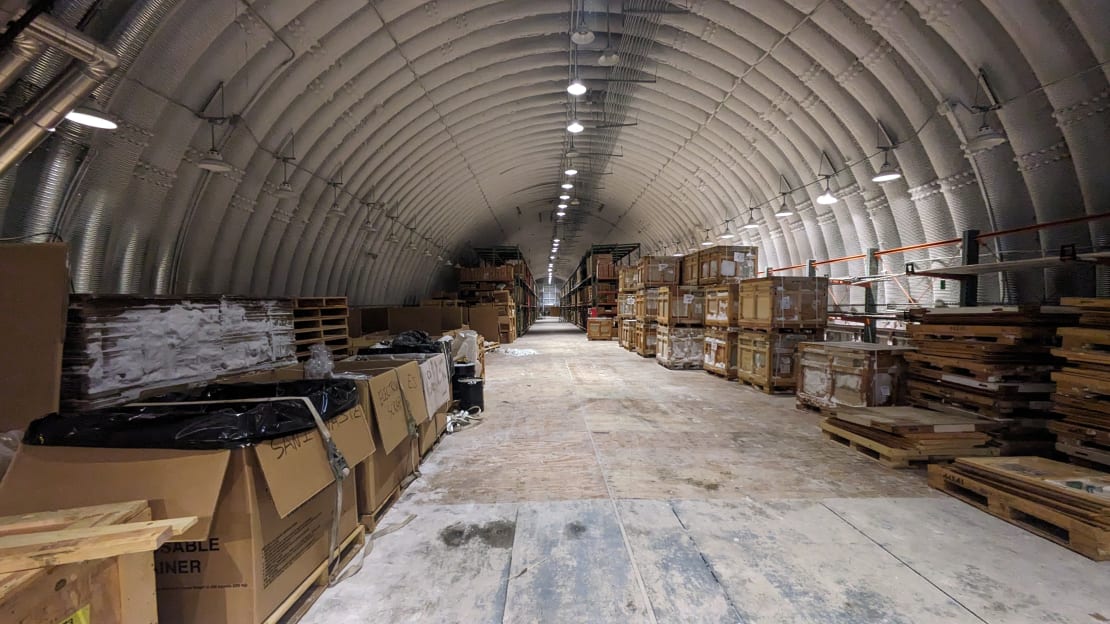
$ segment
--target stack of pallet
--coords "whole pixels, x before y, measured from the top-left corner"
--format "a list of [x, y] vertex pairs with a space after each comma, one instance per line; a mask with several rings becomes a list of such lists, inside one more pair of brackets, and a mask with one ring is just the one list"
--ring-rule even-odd
[[793, 392], [797, 385], [796, 346], [802, 342], [822, 341], [827, 323], [828, 277], [768, 277], [744, 280], [739, 287], [739, 297], [738, 374], [739, 380], [769, 394], [777, 392]]
[[949, 461], [957, 457], [997, 455], [997, 449], [986, 445], [992, 439], [988, 432], [1000, 427], [999, 423], [974, 417], [938, 412], [912, 407], [889, 407], [837, 408], [835, 416], [823, 420], [820, 426], [826, 438], [849, 447], [892, 468], [907, 468], [935, 462]]
[[672, 369], [680, 369], [701, 368], [703, 354], [705, 302], [704, 291], [695, 286], [672, 286], [659, 287], [656, 361], [662, 366]]
[[1110, 467], [1110, 298], [1065, 298], [1062, 303], [1079, 309], [1081, 313], [1077, 327], [1060, 327], [1057, 332], [1061, 340], [1061, 348], [1051, 350], [1054, 355], [1066, 359], [1066, 366], [1051, 375], [1056, 384], [1056, 391], [1053, 395], [1053, 411], [1064, 419], [1051, 422], [1048, 428], [1057, 435], [1056, 449], [1081, 462], [1088, 462], [1102, 468]]
[[518, 338], [517, 307], [510, 291], [506, 290], [496, 290], [492, 291], [493, 301], [497, 308], [498, 318], [499, 340], [502, 344], [510, 344]]
[[1110, 560], [1110, 474], [1038, 457], [1000, 457], [996, 458], [962, 458], [947, 466], [929, 465], [929, 485], [988, 513], [1097, 561]]
[[1051, 416], [1053, 384], [1050, 377], [1054, 362], [1050, 350], [1055, 339], [1056, 325], [1076, 317], [1053, 308], [1027, 307], [940, 308], [914, 312], [912, 317], [922, 322], [907, 327], [917, 353], [908, 354], [910, 380], [906, 383], [910, 399], [916, 406], [975, 415], [1005, 423], [995, 434], [995, 443], [1004, 455], [1051, 453], [1053, 449], [1052, 436], [1046, 427]]
[[313, 298], [297, 298], [294, 302], [294, 331], [297, 351], [296, 355], [299, 360], [306, 360], [310, 357], [309, 347], [314, 344], [323, 344], [335, 359], [350, 356], [347, 323], [348, 311], [346, 297], [315, 297]]

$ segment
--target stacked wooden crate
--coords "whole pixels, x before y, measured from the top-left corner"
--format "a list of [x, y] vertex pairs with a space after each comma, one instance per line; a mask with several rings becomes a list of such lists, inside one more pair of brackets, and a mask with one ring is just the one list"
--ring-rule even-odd
[[636, 322], [635, 331], [635, 352], [643, 357], [652, 357], [656, 356], [658, 320], [660, 308], [660, 288], [677, 286], [680, 270], [677, 258], [664, 256], [644, 256], [637, 264], [632, 279], [632, 284], [636, 290], [633, 296]]
[[741, 329], [739, 336], [738, 369], [739, 379], [769, 394], [777, 392], [793, 392], [797, 384], [796, 348], [799, 343], [821, 341], [827, 323], [828, 277], [768, 277], [745, 280], [739, 286], [739, 306], [738, 323]]
[[492, 292], [493, 301], [497, 308], [498, 318], [499, 340], [502, 344], [508, 344], [514, 342], [518, 336], [517, 307], [510, 291], [506, 290], [497, 290]]
[[658, 325], [654, 323], [649, 323], [637, 322], [634, 327], [634, 350], [639, 356], [654, 358], [656, 354]]
[[609, 317], [598, 317], [587, 319], [587, 336], [588, 340], [610, 340], [614, 337], [615, 329], [614, 319]]
[[838, 408], [834, 417], [824, 419], [820, 426], [826, 438], [849, 447], [892, 468], [908, 468], [936, 462], [949, 461], [957, 457], [998, 455], [997, 449], [986, 445], [992, 438], [987, 432], [999, 427], [998, 423], [977, 417], [943, 413], [914, 407], [886, 407]]
[[1097, 561], [1110, 560], [1110, 474], [1038, 457], [999, 457], [995, 458], [959, 458], [949, 466], [929, 465], [929, 485], [988, 513]]
[[707, 372], [731, 379], [737, 379], [737, 361], [739, 329], [738, 325], [740, 304], [738, 283], [729, 283], [721, 285], [705, 287], [705, 317], [704, 324], [706, 328], [703, 355], [703, 367]]
[[705, 302], [704, 291], [695, 286], [672, 285], [660, 287], [659, 292], [656, 361], [662, 366], [672, 369], [702, 368], [703, 354]]
[[907, 385], [910, 400], [916, 405], [938, 410], [977, 415], [1007, 424], [994, 432], [995, 442], [1004, 455], [1043, 454], [1053, 451], [1053, 436], [1047, 427], [1051, 414], [1054, 385], [1050, 376], [1055, 362], [1050, 352], [1055, 339], [1056, 326], [1063, 322], [1074, 321], [1075, 315], [1057, 308], [1026, 306], [1020, 307], [939, 308], [913, 312], [913, 318], [921, 322], [907, 327], [917, 352], [908, 356], [910, 378]]
[[347, 324], [348, 312], [346, 297], [312, 297], [310, 298], [295, 298], [294, 303], [294, 330], [296, 349], [296, 355], [299, 360], [306, 360], [310, 357], [309, 347], [314, 344], [323, 344], [335, 359], [350, 356]]
[[1057, 386], [1053, 398], [1053, 411], [1064, 419], [1050, 422], [1049, 429], [1057, 435], [1056, 449], [1081, 462], [1088, 462], [1102, 468], [1110, 468], [1110, 298], [1065, 298], [1061, 304], [1076, 307], [1081, 313], [1076, 327], [1062, 327], [1058, 329], [1062, 347], [1052, 350], [1052, 354], [1066, 359], [1066, 366], [1051, 375]]
[[753, 278], [758, 275], [758, 248], [750, 246], [720, 245], [703, 249], [698, 252], [699, 271], [697, 285], [706, 286], [727, 283], [735, 283], [745, 279]]
[[631, 351], [635, 349], [635, 332], [638, 321], [633, 318], [625, 318], [619, 320], [620, 325], [619, 342], [620, 346], [625, 349]]
[[798, 374], [796, 393], [798, 407], [817, 410], [833, 415], [842, 407], [878, 407], [904, 404], [906, 368], [904, 354], [913, 350], [913, 347], [883, 345], [858, 342], [803, 342], [797, 344]]

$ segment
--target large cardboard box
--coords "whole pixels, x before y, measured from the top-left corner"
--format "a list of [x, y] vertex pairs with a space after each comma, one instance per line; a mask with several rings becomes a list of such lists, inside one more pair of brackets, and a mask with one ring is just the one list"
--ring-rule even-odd
[[[407, 353], [409, 354], [396, 354], [360, 355], [355, 359], [342, 361], [340, 368], [344, 370], [367, 370], [366, 367], [375, 368], [397, 367], [410, 362], [415, 362], [419, 368], [427, 417], [431, 418], [438, 412], [446, 409], [451, 400], [451, 391], [450, 374], [445, 355], [439, 354]], [[359, 364], [350, 364], [355, 361]], [[419, 417], [413, 417], [419, 421]]]
[[441, 331], [446, 331], [461, 328], [465, 323], [463, 308], [456, 306], [445, 306], [440, 308], [441, 316]]
[[[0, 509], [8, 514], [144, 499], [149, 501], [155, 519], [196, 515], [199, 521], [191, 530], [156, 551], [155, 566], [160, 623], [257, 623], [265, 619], [328, 559], [331, 526], [336, 513], [337, 487], [318, 431], [312, 430], [233, 450], [181, 450], [22, 446], [0, 486]], [[327, 421], [332, 437], [349, 464], [364, 463], [374, 449], [364, 409], [359, 405]], [[355, 480], [347, 477], [342, 484], [344, 502], [339, 519], [340, 541], [358, 529], [355, 507]]]
[[470, 328], [476, 331], [487, 340], [492, 341], [497, 340], [499, 333], [499, 320], [498, 309], [495, 304], [488, 304], [486, 305], [477, 305], [469, 308], [469, 323]]
[[59, 410], [61, 363], [65, 332], [68, 295], [67, 246], [60, 243], [37, 244], [0, 244], [0, 341], [7, 356], [0, 359], [0, 394], [3, 404], [0, 414], [0, 431], [25, 428], [32, 420]]
[[393, 335], [408, 330], [419, 330], [424, 331], [434, 336], [438, 336], [442, 332], [443, 312], [441, 307], [395, 307], [388, 309], [388, 329]]

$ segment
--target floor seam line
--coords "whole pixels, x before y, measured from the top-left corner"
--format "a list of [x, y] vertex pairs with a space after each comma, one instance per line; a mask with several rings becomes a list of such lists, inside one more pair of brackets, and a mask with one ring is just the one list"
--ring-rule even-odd
[[741, 612], [733, 598], [717, 573], [711, 562], [707, 558], [697, 541], [675, 508], [673, 500], [668, 500], [668, 504], [673, 514], [683, 528], [698, 554], [709, 572], [720, 588], [730, 609], [739, 623], [744, 621]]
[[502, 606], [502, 611], [500, 621], [504, 624], [509, 600], [509, 591], [510, 585], [513, 579], [512, 571], [513, 555], [515, 548], [517, 532], [519, 525], [519, 520], [520, 505], [518, 504], [515, 509], [514, 522], [513, 543], [509, 550], [509, 554], [508, 567], [506, 571], [505, 590], [505, 597]]
[[[643, 600], [651, 623], [658, 624], [658, 619], [655, 613], [655, 608], [650, 599], [627, 533], [620, 510], [610, 485], [606, 477], [600, 453], [595, 440], [584, 413], [580, 414], [584, 428], [587, 434], [611, 506], [613, 510], [622, 539]], [[567, 365], [568, 373], [571, 373], [568, 360]]]
[[961, 601], [931, 580], [889, 549], [869, 535], [857, 526], [835, 510], [830, 507], [823, 501], [819, 501], [819, 504], [878, 547], [904, 566], [969, 613], [974, 617], [985, 624], [990, 624], [990, 622], [971, 609]]

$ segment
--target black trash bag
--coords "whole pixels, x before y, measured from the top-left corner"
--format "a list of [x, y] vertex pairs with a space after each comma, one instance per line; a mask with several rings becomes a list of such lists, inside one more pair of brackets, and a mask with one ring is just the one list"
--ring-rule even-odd
[[123, 406], [65, 415], [54, 414], [35, 420], [29, 425], [23, 441], [30, 445], [201, 450], [233, 449], [317, 428], [311, 412], [303, 401], [293, 400], [270, 402], [234, 402], [243, 399], [279, 397], [308, 397], [324, 420], [328, 420], [354, 407], [359, 399], [355, 383], [345, 380], [306, 380], [263, 384], [217, 384], [187, 392], [167, 394], [143, 401], [143, 403], [177, 403], [207, 401], [233, 401], [208, 405]]
[[397, 337], [393, 339], [391, 344], [396, 347], [408, 347], [423, 346], [431, 344], [435, 342], [427, 332], [420, 330], [408, 330], [400, 333]]

